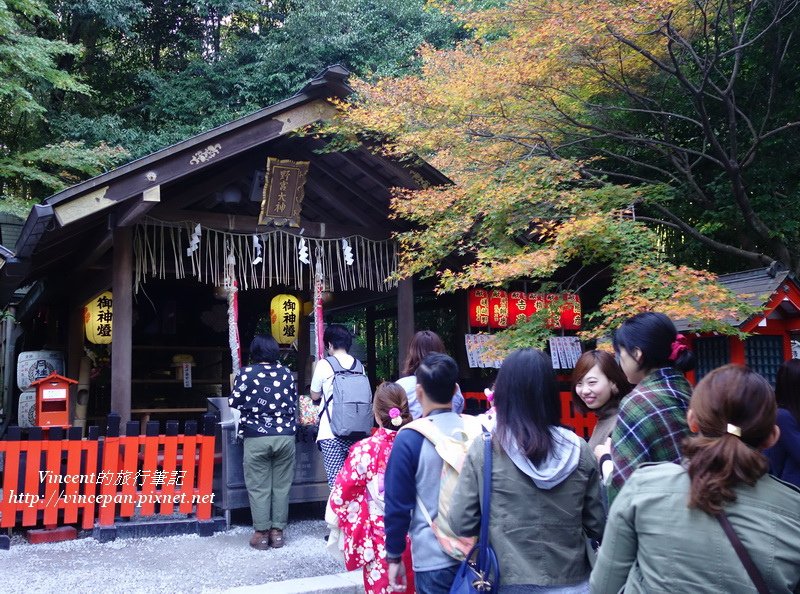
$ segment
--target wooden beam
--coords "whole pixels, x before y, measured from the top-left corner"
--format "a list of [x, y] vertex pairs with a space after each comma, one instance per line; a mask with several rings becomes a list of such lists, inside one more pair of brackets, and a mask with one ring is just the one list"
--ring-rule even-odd
[[310, 176], [306, 178], [306, 184], [308, 188], [328, 202], [329, 209], [335, 209], [342, 213], [347, 218], [356, 222], [365, 227], [373, 227], [378, 222], [365, 216], [356, 208], [344, 201], [339, 197], [335, 196], [330, 192], [325, 187]]
[[137, 223], [140, 219], [157, 205], [161, 202], [157, 201], [145, 201], [142, 196], [138, 201], [134, 200], [129, 201], [132, 203], [117, 215], [117, 225], [121, 227], [126, 227]]
[[[366, 191], [354, 186], [353, 181], [335, 171], [330, 167], [323, 163], [317, 154], [309, 171], [319, 171], [347, 190], [359, 199], [359, 206], [363, 206], [378, 215], [376, 221], [382, 222], [387, 221], [389, 212], [388, 191], [385, 184], [380, 186], [381, 191], [386, 193], [387, 197], [385, 201], [380, 200]], [[306, 158], [311, 161], [313, 156], [309, 154]]]
[[[357, 168], [363, 176], [369, 179], [376, 185], [386, 188], [402, 186], [404, 178], [409, 183], [413, 184], [413, 181], [408, 172], [403, 171], [405, 177], [401, 178], [393, 169], [388, 176], [393, 179], [386, 179], [375, 173], [375, 165], [367, 162], [360, 156], [364, 155], [373, 160], [378, 161], [383, 165], [385, 159], [377, 155], [373, 155], [362, 144], [357, 148], [350, 151], [339, 151], [327, 154], [336, 156]], [[321, 139], [316, 139], [309, 137], [305, 137], [305, 144], [315, 150], [327, 149], [328, 143]], [[397, 183], [392, 182], [396, 179]]]
[[96, 212], [97, 207], [107, 207], [113, 203], [129, 199], [142, 193], [157, 183], [163, 186], [186, 175], [214, 166], [225, 160], [288, 134], [307, 125], [331, 116], [336, 109], [324, 99], [316, 99], [275, 114], [272, 118], [256, 119], [246, 118], [223, 126], [211, 133], [197, 137], [192, 143], [183, 143], [156, 153], [158, 159], [148, 158], [135, 161], [114, 171], [116, 178], [109, 182], [109, 175], [99, 176], [94, 184], [107, 184], [98, 190], [97, 186], [90, 183], [81, 186], [80, 195], [75, 191], [69, 192], [53, 202], [62, 225], [69, 224]]
[[86, 257], [76, 265], [75, 270], [78, 273], [85, 271], [93, 266], [110, 250], [113, 244], [113, 235], [111, 231], [106, 231], [102, 237]]
[[[168, 222], [191, 221], [211, 229], [244, 233], [257, 233], [268, 232], [275, 228], [257, 225], [257, 216], [231, 215], [200, 211], [183, 210], [185, 211], [159, 213], [159, 219]], [[302, 220], [299, 228], [287, 227], [280, 227], [283, 232], [299, 235], [301, 230], [304, 230], [303, 236], [323, 239], [347, 237], [353, 235], [359, 235], [369, 239], [378, 240], [385, 240], [391, 238], [389, 229], [353, 227]]]
[[113, 233], [113, 243], [114, 247], [112, 281], [113, 305], [113, 325], [112, 336], [113, 342], [111, 368], [111, 411], [120, 415], [123, 428], [130, 419], [131, 409], [132, 338], [133, 276], [133, 236], [131, 227], [117, 227]]
[[174, 185], [162, 192], [162, 204], [155, 209], [154, 214], [162, 211], [183, 209], [211, 195], [216, 188], [235, 181], [248, 174], [255, 166], [251, 163], [240, 166], [228, 167], [213, 175], [201, 177], [196, 183], [186, 184], [178, 186]]
[[398, 368], [401, 374], [406, 356], [414, 334], [414, 299], [413, 278], [398, 280], [397, 297], [398, 358]]
[[112, 287], [113, 281], [112, 269], [111, 267], [98, 271], [91, 271], [80, 277], [75, 277], [78, 279], [77, 286], [71, 295], [75, 303], [81, 306], [102, 292], [108, 290]]

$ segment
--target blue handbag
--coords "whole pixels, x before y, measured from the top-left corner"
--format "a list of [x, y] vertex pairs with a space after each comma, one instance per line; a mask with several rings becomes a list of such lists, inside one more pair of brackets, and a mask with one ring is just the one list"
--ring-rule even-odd
[[489, 542], [488, 528], [490, 508], [492, 468], [492, 443], [490, 434], [483, 433], [484, 445], [483, 499], [481, 509], [481, 523], [479, 540], [459, 567], [450, 590], [450, 594], [496, 594], [499, 588], [500, 580], [500, 572], [497, 557]]

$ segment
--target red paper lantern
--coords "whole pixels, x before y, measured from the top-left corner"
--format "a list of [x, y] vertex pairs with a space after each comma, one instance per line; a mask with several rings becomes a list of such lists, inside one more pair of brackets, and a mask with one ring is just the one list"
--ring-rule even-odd
[[565, 330], [576, 330], [580, 328], [582, 320], [582, 309], [579, 295], [575, 293], [566, 293], [560, 296], [562, 303], [560, 313], [560, 327]]
[[546, 325], [552, 329], [576, 330], [580, 328], [582, 320], [582, 309], [579, 295], [575, 293], [558, 294], [554, 293], [527, 293], [520, 291], [507, 292], [502, 290], [471, 289], [469, 293], [469, 325], [475, 327], [488, 327], [496, 329], [506, 328], [526, 321], [535, 313], [546, 309], [550, 311]]
[[545, 306], [548, 310], [548, 317], [546, 323], [546, 327], [555, 329], [560, 327], [560, 309], [561, 295], [549, 293], [544, 295]]
[[489, 291], [481, 289], [473, 289], [468, 292], [469, 325], [475, 327], [485, 327], [489, 325]]
[[527, 321], [534, 311], [533, 306], [533, 302], [529, 300], [526, 292], [517, 291], [509, 292], [508, 301], [508, 319], [509, 325], [515, 325]]
[[491, 290], [489, 298], [489, 305], [490, 315], [489, 324], [490, 328], [507, 328], [509, 325], [509, 317], [508, 296], [506, 291], [500, 290]]

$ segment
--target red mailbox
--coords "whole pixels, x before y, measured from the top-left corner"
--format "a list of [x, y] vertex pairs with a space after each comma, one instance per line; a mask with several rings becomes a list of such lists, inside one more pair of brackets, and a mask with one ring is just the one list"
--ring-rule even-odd
[[76, 380], [70, 379], [53, 372], [48, 376], [31, 383], [31, 387], [35, 387], [36, 391], [35, 425], [43, 427], [69, 427], [69, 384], [78, 384]]

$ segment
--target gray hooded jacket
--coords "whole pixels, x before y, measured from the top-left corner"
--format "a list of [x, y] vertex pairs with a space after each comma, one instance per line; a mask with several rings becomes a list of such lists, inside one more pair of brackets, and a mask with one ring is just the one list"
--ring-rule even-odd
[[[503, 585], [565, 586], [581, 583], [589, 577], [590, 567], [586, 552], [586, 536], [599, 539], [604, 529], [605, 516], [600, 493], [600, 480], [595, 458], [585, 442], [566, 429], [552, 427], [555, 449], [541, 464], [535, 465], [513, 444], [499, 444], [497, 438], [493, 439], [492, 496], [489, 523], [490, 542], [498, 556]], [[476, 440], [469, 452], [451, 503], [451, 510], [461, 510], [460, 514], [450, 513], [450, 524], [460, 535], [478, 535], [480, 528], [484, 453], [482, 440]]]

